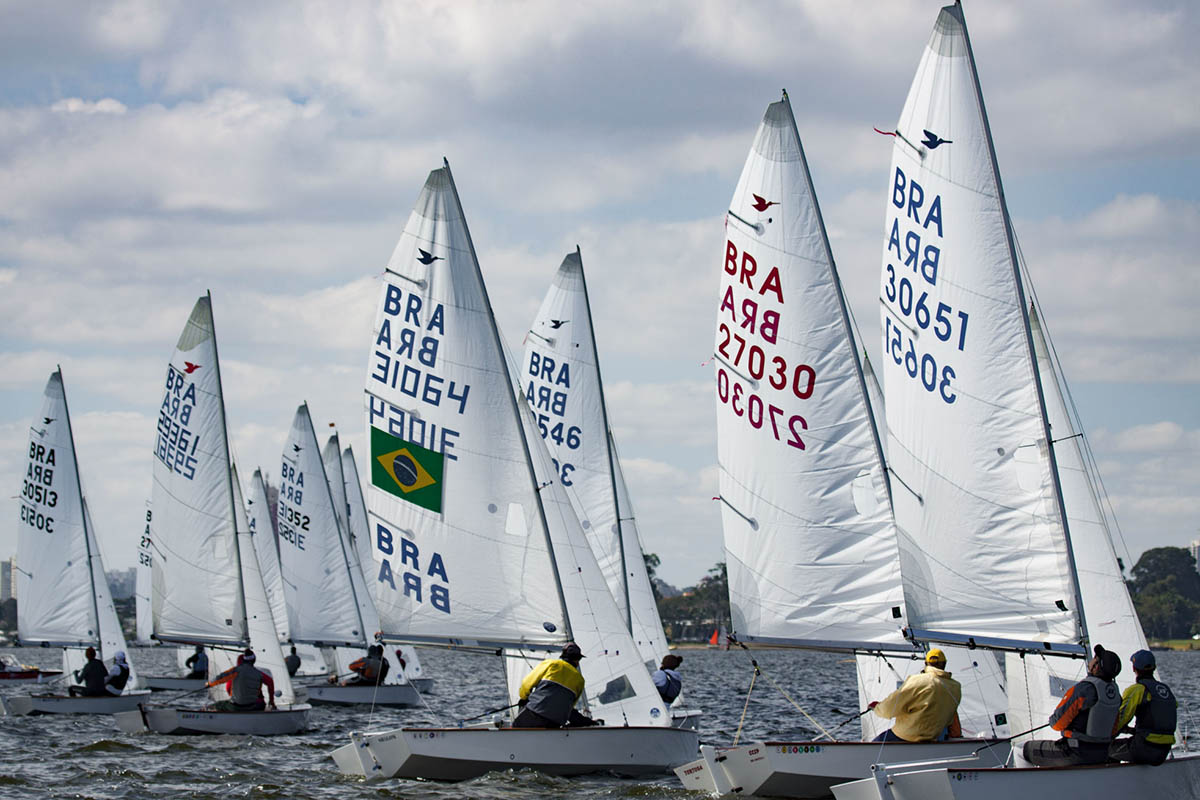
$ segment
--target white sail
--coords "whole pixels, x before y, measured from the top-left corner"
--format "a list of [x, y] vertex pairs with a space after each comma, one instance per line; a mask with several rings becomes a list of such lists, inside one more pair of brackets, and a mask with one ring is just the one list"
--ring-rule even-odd
[[139, 645], [153, 645], [153, 623], [151, 605], [153, 566], [152, 524], [153, 518], [152, 509], [148, 500], [147, 503], [143, 529], [138, 541], [135, 592], [136, 640]]
[[273, 678], [277, 705], [292, 705], [295, 701], [294, 689], [285, 665], [271, 606], [266, 590], [254, 540], [255, 536], [248, 518], [236, 466], [231, 471], [235, 502], [238, 513], [236, 519], [245, 598], [249, 642], [256, 655], [255, 666], [270, 673]]
[[[84, 498], [83, 506], [87, 532], [89, 539], [91, 581], [89, 585], [94, 591], [100, 633], [99, 650], [104, 660], [111, 660], [117, 652], [126, 652], [130, 673], [126, 688], [131, 690], [142, 688], [141, 680], [135, 666], [133, 657], [129, 657], [125, 637], [116, 611], [86, 498]], [[82, 660], [78, 668], [83, 668]]]
[[656, 664], [668, 649], [654, 603], [626, 487], [618, 484], [619, 468], [609, 425], [582, 261], [579, 249], [563, 258], [526, 339], [520, 380], [522, 390], [536, 418], [540, 434], [556, 463], [559, 483], [565, 488], [615, 600], [646, 661]]
[[430, 173], [385, 273], [369, 356], [365, 393], [370, 476], [367, 498], [374, 563], [371, 576], [384, 634], [391, 639], [550, 648], [563, 645], [569, 634], [536, 485], [529, 466], [525, 441], [516, 423], [516, 399], [461, 208], [447, 167]]
[[889, 182], [881, 277], [882, 376], [887, 400], [888, 455], [910, 622], [916, 638], [1039, 649], [1043, 646], [1078, 653], [1081, 635], [1070, 551], [1027, 326], [1008, 217], [979, 86], [959, 6], [942, 9], [897, 124]]
[[265, 482], [260, 469], [256, 469], [252, 477], [247, 504], [247, 514], [257, 560], [268, 599], [279, 642], [285, 642], [290, 639], [289, 620], [279, 561], [279, 553], [270, 511], [270, 503]]
[[[347, 507], [348, 519], [348, 553], [352, 571], [362, 578], [364, 585], [367, 572], [365, 568], [372, 568], [375, 563], [370, 551], [370, 541], [365, 501], [352, 449], [347, 446], [341, 454], [341, 472], [348, 501]], [[424, 678], [424, 671], [419, 657], [414, 647], [395, 645], [385, 648], [385, 655], [391, 666], [387, 683], [398, 682], [401, 675], [408, 680]], [[365, 600], [364, 622], [372, 639], [382, 629], [372, 591], [364, 590], [361, 595]]]
[[89, 566], [90, 553], [74, 444], [61, 372], [57, 370], [50, 376], [44, 392], [41, 414], [31, 426], [26, 455], [26, 467], [19, 500], [20, 511], [16, 569], [19, 639], [24, 646], [83, 646], [99, 644], [99, 626]]
[[904, 597], [882, 463], [838, 279], [787, 96], [767, 108], [730, 204], [717, 315], [715, 371], [720, 492], [733, 624], [737, 635], [745, 640], [832, 648], [913, 650], [903, 639]]
[[293, 641], [332, 646], [364, 647], [367, 641], [349, 574], [345, 549], [321, 454], [307, 405], [302, 403], [297, 409], [291, 430], [283, 451], [277, 515], [282, 579], [290, 617], [291, 637]]
[[178, 341], [168, 367], [159, 413], [153, 464], [154, 547], [152, 608], [155, 637], [165, 641], [243, 645], [247, 637], [234, 519], [236, 515], [229, 472], [230, 460], [217, 350], [210, 297], [198, 299]]

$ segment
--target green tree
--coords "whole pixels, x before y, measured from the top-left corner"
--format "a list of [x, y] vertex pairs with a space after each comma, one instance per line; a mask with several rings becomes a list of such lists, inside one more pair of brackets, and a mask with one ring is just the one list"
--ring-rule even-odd
[[656, 604], [661, 602], [663, 598], [655, 580], [657, 568], [661, 565], [661, 561], [657, 554], [651, 553], [643, 553], [645, 566], [653, 594]]
[[1146, 551], [1131, 570], [1132, 578], [1129, 584], [1139, 619], [1146, 634], [1152, 638], [1173, 638], [1191, 635], [1200, 627], [1200, 573], [1197, 573], [1195, 560], [1187, 549], [1175, 547], [1160, 547]]

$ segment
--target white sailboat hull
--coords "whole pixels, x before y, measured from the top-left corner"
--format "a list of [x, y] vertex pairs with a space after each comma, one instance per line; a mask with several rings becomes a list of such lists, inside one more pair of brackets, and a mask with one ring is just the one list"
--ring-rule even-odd
[[50, 714], [112, 714], [137, 708], [138, 704], [146, 699], [150, 693], [144, 689], [119, 695], [92, 697], [73, 697], [58, 695], [24, 695], [0, 698], [5, 714], [15, 716]]
[[1003, 742], [993, 745], [969, 760], [970, 754], [986, 743], [983, 739], [950, 742], [921, 743], [833, 742], [761, 742], [727, 748], [701, 746], [701, 758], [674, 769], [686, 789], [706, 792], [714, 796], [735, 793], [747, 796], [810, 798], [829, 797], [834, 785], [870, 775], [872, 765], [878, 762], [884, 752], [913, 761], [968, 757], [964, 764], [996, 765], [1004, 763], [1009, 756], [1010, 744]]
[[1000, 800], [1058, 800], [1065, 797], [1139, 797], [1181, 800], [1200, 798], [1200, 754], [1189, 754], [1166, 761], [1162, 766], [1115, 764], [1080, 767], [963, 769], [933, 769], [916, 767], [907, 772], [898, 771], [904, 766], [881, 767], [875, 777], [835, 786], [832, 793], [839, 800]]
[[325, 684], [314, 684], [306, 687], [308, 692], [308, 702], [315, 704], [351, 705], [356, 704], [384, 706], [407, 707], [420, 705], [421, 700], [417, 689], [408, 684], [393, 684], [376, 687], [367, 685], [357, 685], [345, 686]]
[[202, 678], [191, 678], [171, 676], [151, 676], [143, 679], [148, 688], [153, 691], [197, 691], [205, 687], [206, 681]]
[[115, 715], [118, 725], [123, 732], [130, 733], [152, 732], [167, 735], [253, 735], [266, 736], [295, 734], [306, 730], [310, 708], [306, 705], [297, 705], [277, 710], [242, 712], [164, 707], [143, 707]]
[[698, 745], [697, 732], [663, 727], [594, 727], [571, 730], [474, 728], [468, 729], [406, 728], [380, 733], [352, 733], [350, 743], [331, 753], [341, 773], [376, 779], [396, 777], [453, 781], [471, 779], [492, 771], [523, 768], [563, 777], [598, 772], [610, 772], [627, 777], [663, 773], [695, 756]]

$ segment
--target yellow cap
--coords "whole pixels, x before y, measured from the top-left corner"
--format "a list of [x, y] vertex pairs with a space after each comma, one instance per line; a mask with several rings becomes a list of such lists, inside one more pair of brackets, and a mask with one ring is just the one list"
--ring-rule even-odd
[[937, 648], [932, 648], [925, 654], [925, 664], [938, 664], [945, 665], [947, 661], [946, 657], [943, 651]]

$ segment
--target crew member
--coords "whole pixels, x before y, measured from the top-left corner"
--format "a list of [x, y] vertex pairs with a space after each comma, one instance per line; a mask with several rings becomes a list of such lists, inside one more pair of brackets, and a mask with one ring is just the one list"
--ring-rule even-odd
[[[230, 700], [216, 704], [220, 710], [235, 711], [262, 711], [269, 704], [270, 708], [276, 708], [274, 699], [275, 691], [272, 675], [255, 667], [256, 655], [252, 649], [247, 648], [239, 658], [240, 663], [219, 675], [209, 683], [209, 687], [229, 679]], [[267, 688], [267, 702], [262, 699], [261, 688], [265, 684]]]
[[114, 656], [114, 662], [107, 674], [104, 686], [107, 694], [114, 695], [121, 695], [128, 681], [130, 674], [130, 668], [126, 659], [125, 651], [117, 651]]
[[961, 686], [945, 668], [947, 663], [945, 653], [936, 647], [926, 653], [925, 666], [921, 672], [908, 677], [901, 686], [882, 701], [873, 701], [868, 706], [878, 717], [895, 719], [893, 726], [876, 737], [875, 741], [928, 742], [961, 737], [957, 708], [962, 696]]
[[668, 705], [674, 702], [681, 692], [682, 686], [682, 680], [677, 670], [683, 660], [681, 656], [670, 652], [663, 658], [659, 669], [652, 673], [652, 679], [664, 703]]
[[1096, 644], [1093, 658], [1088, 664], [1088, 676], [1069, 689], [1050, 716], [1051, 727], [1064, 735], [1055, 741], [1042, 740], [1026, 741], [1022, 752], [1026, 761], [1039, 766], [1063, 766], [1104, 763], [1108, 758], [1109, 747], [1119, 726], [1118, 721], [1121, 703], [1119, 690], [1114, 680], [1121, 670], [1120, 657]]
[[185, 660], [185, 665], [192, 670], [185, 677], [188, 679], [203, 679], [207, 678], [208, 663], [208, 657], [204, 650], [203, 645], [196, 645], [194, 653]]
[[[1174, 732], [1177, 724], [1177, 702], [1170, 688], [1154, 678], [1156, 660], [1153, 653], [1143, 649], [1131, 655], [1131, 663], [1136, 675], [1136, 682], [1124, 691], [1121, 702], [1117, 726], [1119, 731], [1132, 731], [1132, 736], [1114, 741], [1109, 749], [1109, 757], [1113, 760], [1147, 764], [1158, 766], [1165, 761], [1175, 740]], [[1127, 727], [1132, 719], [1135, 723], [1131, 730]]]
[[390, 666], [384, 657], [382, 645], [372, 645], [368, 647], [366, 656], [351, 663], [348, 668], [355, 673], [354, 677], [344, 683], [348, 686], [359, 685], [368, 685], [373, 686], [382, 684], [388, 673]]
[[104, 696], [108, 694], [105, 687], [107, 672], [102, 661], [96, 657], [96, 651], [94, 647], [88, 646], [85, 651], [86, 662], [82, 668], [73, 672], [76, 682], [84, 685], [68, 687], [69, 696], [73, 697], [80, 696], [89, 697]]
[[295, 676], [301, 664], [301, 658], [298, 654], [295, 645], [291, 646], [289, 655], [284, 658], [284, 663], [287, 669], [289, 676]]
[[519, 728], [525, 727], [540, 728], [582, 727], [600, 724], [575, 710], [575, 704], [583, 693], [584, 679], [579, 668], [580, 660], [584, 657], [578, 645], [572, 642], [564, 647], [559, 657], [546, 659], [537, 665], [522, 682], [519, 692], [519, 704], [524, 708], [513, 721], [512, 727]]

